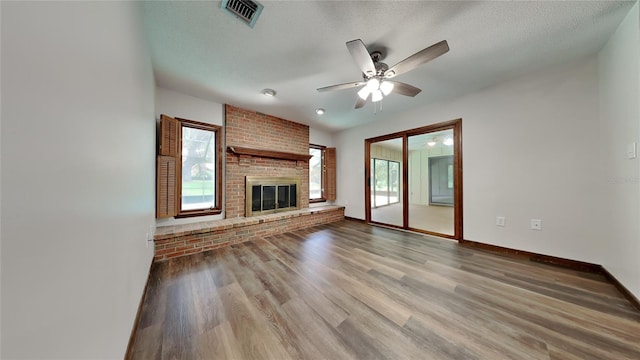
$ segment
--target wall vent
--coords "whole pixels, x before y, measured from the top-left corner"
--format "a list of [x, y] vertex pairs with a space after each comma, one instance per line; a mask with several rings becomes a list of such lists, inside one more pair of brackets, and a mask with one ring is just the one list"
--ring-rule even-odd
[[262, 11], [264, 6], [256, 1], [248, 0], [223, 0], [221, 6], [222, 9], [227, 12], [234, 15], [240, 19], [252, 28], [253, 28], [259, 16]]

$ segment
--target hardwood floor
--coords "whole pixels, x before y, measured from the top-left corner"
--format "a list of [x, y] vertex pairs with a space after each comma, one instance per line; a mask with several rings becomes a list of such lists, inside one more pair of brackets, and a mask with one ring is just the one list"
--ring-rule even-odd
[[640, 359], [640, 314], [603, 276], [578, 272], [462, 247], [454, 242], [345, 220], [337, 223], [306, 229], [154, 264], [133, 348], [133, 359]]

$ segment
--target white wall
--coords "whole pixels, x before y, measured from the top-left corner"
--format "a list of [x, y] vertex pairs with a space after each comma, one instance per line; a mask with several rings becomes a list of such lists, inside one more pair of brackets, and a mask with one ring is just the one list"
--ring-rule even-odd
[[[597, 63], [595, 58], [589, 58], [549, 69], [533, 74], [447, 102], [428, 105], [393, 117], [385, 116], [375, 123], [337, 133], [333, 142], [340, 150], [338, 157], [338, 204], [346, 205], [346, 216], [364, 219], [364, 139], [462, 117], [464, 216], [464, 239], [561, 257], [598, 263], [602, 260], [600, 253], [602, 249], [601, 212], [603, 172], [598, 149], [601, 140], [598, 131], [598, 88]], [[534, 231], [529, 229], [531, 218], [543, 219], [543, 231]], [[506, 227], [495, 227], [495, 219], [498, 215], [506, 217]]]
[[[224, 126], [224, 105], [222, 104], [198, 98], [163, 88], [157, 87], [155, 93], [155, 110], [156, 118], [159, 123], [161, 114], [222, 126]], [[166, 226], [214, 220], [224, 219], [224, 212], [218, 215], [184, 218], [179, 219], [169, 218], [157, 219], [156, 226]], [[225, 167], [223, 160], [222, 178], [224, 179]], [[223, 193], [222, 205], [224, 208], [224, 195]], [[224, 136], [222, 136], [223, 141], [224, 146]], [[224, 190], [224, 182], [222, 187]]]
[[198, 98], [171, 90], [156, 86], [155, 111], [157, 121], [159, 121], [161, 113], [174, 117], [178, 117], [202, 122], [220, 126], [224, 126], [224, 105], [222, 104]]
[[627, 144], [640, 141], [640, 93], [639, 89], [640, 43], [640, 24], [637, 2], [621, 25], [600, 53], [598, 58], [599, 62], [601, 138], [604, 157], [600, 170], [605, 176], [602, 182], [606, 195], [605, 204], [607, 210], [604, 214], [604, 247], [602, 263], [611, 273], [640, 299], [640, 159], [628, 159], [626, 153]]
[[153, 248], [147, 245], [146, 236], [154, 222], [154, 170], [155, 156], [154, 85], [151, 64], [141, 30], [137, 4], [129, 2], [2, 2], [1, 34], [2, 54], [2, 189], [1, 217], [2, 227], [2, 358], [123, 359], [153, 256]]
[[310, 139], [309, 140], [310, 144], [326, 146], [327, 147], [333, 147], [333, 142], [332, 135], [329, 133], [318, 129], [310, 128], [309, 131], [309, 135]]

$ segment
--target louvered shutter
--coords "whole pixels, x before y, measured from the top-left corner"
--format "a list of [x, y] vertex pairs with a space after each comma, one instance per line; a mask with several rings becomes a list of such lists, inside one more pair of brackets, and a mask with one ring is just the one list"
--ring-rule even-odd
[[156, 218], [162, 218], [177, 216], [179, 210], [178, 206], [179, 202], [178, 193], [178, 170], [180, 155], [180, 122], [173, 118], [162, 114], [161, 118], [158, 155], [157, 160], [157, 176], [156, 187], [157, 191], [156, 202]]
[[179, 140], [180, 122], [173, 118], [163, 114], [161, 117], [161, 121], [159, 155], [163, 155], [175, 157], [179, 157]]
[[325, 150], [325, 196], [327, 200], [331, 201], [336, 200], [336, 192], [337, 194], [336, 185], [336, 148], [326, 148]]
[[177, 202], [176, 159], [175, 157], [167, 156], [157, 156], [157, 206], [156, 218], [162, 218], [171, 217], [177, 215]]

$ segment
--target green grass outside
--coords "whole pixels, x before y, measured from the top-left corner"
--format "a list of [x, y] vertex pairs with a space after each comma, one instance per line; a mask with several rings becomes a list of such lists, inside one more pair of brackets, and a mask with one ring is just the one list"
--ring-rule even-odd
[[185, 196], [213, 195], [213, 190], [212, 185], [214, 184], [210, 181], [196, 180], [191, 181], [182, 183], [182, 195]]

